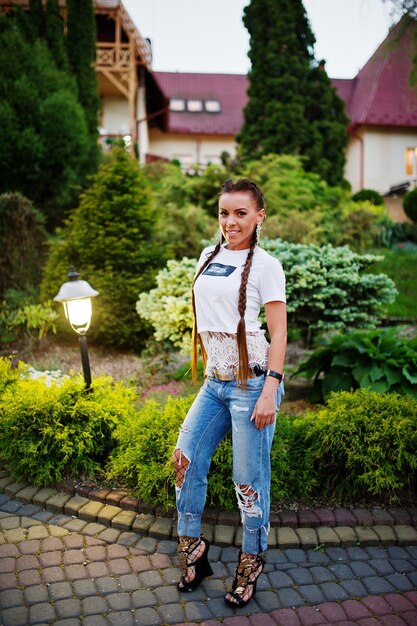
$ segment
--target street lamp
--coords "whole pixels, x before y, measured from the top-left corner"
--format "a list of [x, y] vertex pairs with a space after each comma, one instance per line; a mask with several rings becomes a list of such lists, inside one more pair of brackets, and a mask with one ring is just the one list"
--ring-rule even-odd
[[79, 335], [79, 339], [83, 372], [87, 392], [91, 386], [91, 375], [88, 352], [86, 333], [90, 325], [92, 313], [92, 307], [91, 298], [97, 296], [98, 292], [91, 287], [87, 281], [79, 279], [79, 275], [71, 265], [69, 274], [66, 276], [70, 279], [62, 285], [54, 300], [63, 303], [65, 315], [74, 331]]

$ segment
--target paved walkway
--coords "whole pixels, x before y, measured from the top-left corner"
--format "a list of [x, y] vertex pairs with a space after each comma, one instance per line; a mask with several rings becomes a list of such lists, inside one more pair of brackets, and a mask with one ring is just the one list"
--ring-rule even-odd
[[201, 623], [205, 626], [326, 626], [417, 626], [417, 545], [406, 545], [396, 536], [391, 545], [336, 547], [322, 544], [310, 549], [273, 547], [268, 550], [266, 567], [260, 578], [256, 598], [243, 610], [236, 612], [224, 605], [223, 596], [229, 588], [235, 570], [238, 548], [211, 545], [209, 555], [215, 574], [191, 594], [179, 594], [176, 585], [179, 575], [175, 539], [157, 539], [144, 532], [124, 531], [115, 527], [46, 509], [44, 505], [24, 502], [3, 492], [0, 497], [0, 626], [30, 626], [34, 624], [60, 626], [152, 626]]

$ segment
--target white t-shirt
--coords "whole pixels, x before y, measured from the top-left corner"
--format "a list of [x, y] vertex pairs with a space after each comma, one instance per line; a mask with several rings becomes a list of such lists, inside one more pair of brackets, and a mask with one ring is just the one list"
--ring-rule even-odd
[[[249, 250], [232, 250], [222, 247], [218, 253], [196, 281], [194, 287], [198, 333], [205, 331], [236, 333], [237, 326], [240, 318], [238, 311], [238, 299], [242, 272]], [[286, 302], [285, 291], [285, 276], [280, 262], [258, 246], [254, 252], [247, 285], [247, 301], [245, 314], [246, 332], [258, 331], [261, 325], [258, 319], [261, 305], [273, 301]], [[199, 269], [215, 247], [212, 246], [203, 250], [198, 263]]]

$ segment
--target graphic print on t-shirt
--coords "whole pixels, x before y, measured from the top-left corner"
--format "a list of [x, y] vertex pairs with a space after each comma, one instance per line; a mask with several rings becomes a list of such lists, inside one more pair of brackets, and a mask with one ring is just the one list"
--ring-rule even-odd
[[221, 277], [227, 277], [236, 270], [235, 266], [220, 264], [222, 263], [210, 263], [206, 269], [204, 270], [203, 275]]

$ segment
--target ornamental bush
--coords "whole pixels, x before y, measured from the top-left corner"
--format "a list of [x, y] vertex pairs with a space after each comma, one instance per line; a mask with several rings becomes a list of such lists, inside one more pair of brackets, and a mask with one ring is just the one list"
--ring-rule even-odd
[[405, 194], [403, 204], [404, 211], [410, 220], [415, 223], [417, 222], [417, 188]]
[[370, 203], [374, 205], [383, 205], [384, 203], [383, 197], [380, 193], [375, 190], [371, 189], [363, 189], [356, 193], [352, 196], [352, 200], [355, 202], [361, 203], [365, 201]]
[[[100, 294], [95, 300], [93, 322], [89, 334], [90, 339], [105, 345], [138, 349], [142, 348], [150, 332], [150, 327], [135, 313], [135, 304], [139, 293], [152, 288], [157, 270], [165, 263], [164, 250], [154, 242], [153, 231], [156, 218], [150, 194], [137, 163], [119, 146], [115, 146], [92, 180], [92, 185], [81, 197], [80, 205], [72, 214], [66, 226], [52, 243], [41, 287], [41, 299], [51, 301], [58, 291], [72, 265]], [[70, 328], [65, 321], [63, 328]]]
[[[170, 396], [164, 406], [153, 400], [148, 400], [142, 405], [137, 414], [133, 414], [117, 428], [114, 434], [118, 444], [111, 456], [106, 469], [107, 477], [112, 479], [121, 477], [126, 485], [138, 498], [168, 508], [175, 506], [175, 474], [171, 459], [178, 435], [178, 431], [195, 396], [191, 395], [181, 398]], [[280, 414], [276, 428], [276, 433], [271, 453], [271, 469], [272, 473], [271, 494], [271, 501], [276, 502], [290, 497], [304, 498], [309, 496], [314, 484], [310, 463], [297, 429], [293, 425], [293, 419]], [[230, 510], [236, 509], [236, 500], [233, 481], [231, 437], [227, 436], [222, 442], [214, 454], [208, 479], [207, 504]]]
[[347, 501], [366, 495], [380, 495], [395, 501], [405, 489], [413, 490], [417, 485], [417, 403], [413, 398], [393, 393], [386, 394], [364, 389], [353, 392], [338, 392], [330, 395], [326, 407], [318, 412], [308, 413], [298, 422], [298, 426], [304, 430], [304, 444], [313, 466], [320, 492], [325, 496], [340, 498]]
[[[383, 274], [370, 274], [365, 270], [382, 257], [371, 255], [360, 255], [345, 247], [340, 247], [293, 244], [279, 240], [263, 240], [263, 247], [281, 261], [286, 275], [287, 285], [287, 306], [290, 326], [300, 328], [308, 343], [317, 332], [332, 329], [343, 329], [351, 327], [368, 328], [375, 326], [375, 318], [383, 306], [395, 299], [396, 290], [393, 281]], [[185, 258], [181, 261], [169, 261], [167, 267], [157, 275], [157, 288], [141, 295], [137, 304], [137, 312], [155, 328], [155, 338], [159, 341], [167, 339], [186, 353], [189, 349], [192, 324], [191, 295], [190, 289], [197, 261]]]
[[411, 338], [401, 335], [399, 328], [381, 329], [370, 332], [351, 332], [318, 342], [320, 346], [298, 369], [294, 375], [304, 375], [308, 378], [314, 378], [314, 400], [319, 401], [327, 398], [331, 392], [344, 390], [348, 391], [359, 388], [368, 388], [378, 393], [393, 392], [410, 395], [417, 400], [417, 337]]
[[[124, 422], [133, 411], [134, 392], [123, 385], [105, 377], [95, 378], [92, 392], [87, 395], [82, 377], [64, 379], [48, 386], [41, 380], [14, 380], [6, 385], [0, 398], [0, 461], [9, 469], [16, 480], [24, 480], [39, 486], [47, 486], [68, 477], [91, 477], [102, 469], [102, 464], [114, 446], [113, 431], [120, 422]], [[5, 379], [10, 381], [10, 375], [6, 370]]]

